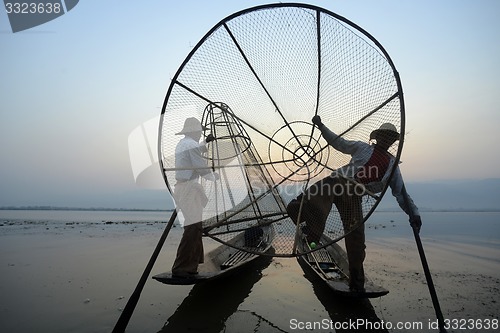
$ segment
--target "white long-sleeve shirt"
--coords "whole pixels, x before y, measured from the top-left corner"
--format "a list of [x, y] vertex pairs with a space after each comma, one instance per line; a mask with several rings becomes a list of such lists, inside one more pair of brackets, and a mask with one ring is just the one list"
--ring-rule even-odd
[[[357, 173], [361, 170], [369, 160], [376, 146], [364, 142], [358, 141], [347, 140], [339, 136], [323, 125], [319, 128], [325, 140], [334, 148], [342, 153], [351, 155], [351, 159], [349, 163], [335, 171], [334, 174], [339, 174], [344, 177], [353, 179]], [[402, 210], [408, 214], [419, 215], [418, 209], [409, 195], [406, 193], [408, 199], [408, 209], [405, 199], [403, 190], [404, 186], [403, 179], [398, 165], [396, 167], [389, 184], [393, 194]], [[380, 181], [371, 182], [365, 185], [368, 190], [375, 193], [381, 192], [387, 182], [395, 162], [395, 157], [390, 154], [390, 161], [387, 169]]]
[[186, 136], [180, 140], [175, 149], [175, 169], [176, 167], [175, 176], [176, 180], [182, 182], [182, 181], [197, 180], [199, 176], [201, 176], [209, 180], [214, 180], [214, 176], [211, 170], [207, 164], [207, 159], [202, 155], [207, 152], [206, 142], [204, 141], [200, 143], [188, 136]]

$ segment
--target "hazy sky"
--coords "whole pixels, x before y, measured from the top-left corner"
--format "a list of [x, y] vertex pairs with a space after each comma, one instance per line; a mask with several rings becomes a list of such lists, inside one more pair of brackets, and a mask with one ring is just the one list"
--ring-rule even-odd
[[[110, 1], [84, 0], [68, 13], [45, 24], [23, 32], [12, 33], [5, 11], [0, 12], [0, 185], [0, 206], [13, 205], [106, 205], [106, 199], [123, 197], [125, 201], [129, 192], [138, 190], [130, 161], [128, 137], [137, 126], [159, 115], [170, 80], [190, 50], [208, 30], [225, 17], [237, 11], [267, 2], [246, 0], [152, 1]], [[500, 142], [500, 2], [495, 0], [442, 1], [428, 0], [411, 1], [389, 0], [331, 0], [309, 2], [344, 16], [372, 34], [387, 50], [401, 75], [406, 104], [407, 130], [401, 168], [407, 182], [440, 179], [469, 179], [500, 178], [500, 154], [494, 145]]]

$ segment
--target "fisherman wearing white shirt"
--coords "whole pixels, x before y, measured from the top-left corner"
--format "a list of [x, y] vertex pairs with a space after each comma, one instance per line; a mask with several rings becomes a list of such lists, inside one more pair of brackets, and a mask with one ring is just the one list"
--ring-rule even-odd
[[[320, 130], [324, 139], [334, 148], [342, 153], [352, 155], [349, 163], [311, 186], [302, 194], [288, 204], [287, 209], [289, 215], [295, 223], [306, 222], [307, 242], [318, 242], [324, 230], [327, 218], [333, 205], [337, 207], [346, 233], [345, 242], [349, 262], [350, 288], [354, 291], [364, 291], [364, 271], [363, 264], [365, 257], [365, 237], [361, 199], [364, 194], [381, 192], [389, 178], [396, 159], [387, 150], [400, 137], [395, 126], [389, 123], [382, 124], [379, 129], [373, 131], [370, 135], [370, 140], [376, 139], [376, 144], [347, 140], [339, 136], [327, 128], [322, 122], [320, 116], [316, 116], [311, 120]], [[421, 221], [418, 209], [405, 190], [401, 173], [397, 165], [389, 185], [399, 205], [410, 217], [410, 223], [415, 230], [420, 231]], [[299, 222], [299, 210], [303, 199], [301, 214]]]
[[176, 258], [172, 267], [172, 272], [173, 276], [185, 278], [193, 277], [197, 274], [198, 264], [203, 262], [204, 254], [202, 239], [202, 216], [203, 210], [208, 202], [206, 195], [203, 188], [199, 182], [200, 177], [213, 181], [217, 180], [218, 175], [211, 170], [207, 164], [207, 159], [203, 156], [207, 151], [206, 144], [216, 139], [210, 134], [203, 142], [199, 142], [202, 132], [204, 129], [198, 119], [194, 118], [186, 118], [182, 131], [175, 135], [186, 135], [179, 142], [176, 147], [175, 153], [176, 183], [174, 189], [174, 199], [178, 209], [181, 211], [184, 217], [184, 232], [178, 248]]

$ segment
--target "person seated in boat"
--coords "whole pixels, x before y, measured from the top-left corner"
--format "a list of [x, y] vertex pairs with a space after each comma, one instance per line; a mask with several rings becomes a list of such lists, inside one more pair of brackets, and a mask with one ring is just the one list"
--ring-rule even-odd
[[199, 263], [203, 263], [204, 257], [204, 252], [202, 238], [202, 216], [204, 207], [208, 204], [208, 199], [201, 184], [199, 182], [200, 177], [213, 181], [218, 180], [218, 174], [213, 172], [207, 165], [207, 160], [203, 156], [207, 151], [207, 144], [216, 138], [210, 133], [203, 142], [199, 142], [204, 129], [198, 119], [192, 117], [186, 119], [182, 130], [175, 135], [184, 135], [177, 145], [175, 151], [175, 166], [176, 170], [175, 174], [176, 182], [173, 195], [177, 209], [180, 210], [184, 218], [184, 229], [183, 233], [172, 268], [172, 276], [187, 278], [196, 276]]
[[368, 193], [378, 193], [382, 191], [387, 181], [399, 205], [410, 217], [410, 224], [418, 233], [422, 224], [418, 209], [411, 198], [406, 192], [399, 167], [397, 165], [391, 178], [390, 177], [396, 159], [388, 152], [389, 148], [400, 136], [395, 126], [389, 123], [384, 123], [370, 134], [370, 142], [375, 139], [375, 144], [358, 141], [350, 141], [339, 136], [326, 127], [322, 122], [320, 116], [316, 115], [312, 119], [313, 124], [319, 128], [324, 139], [334, 148], [342, 153], [351, 155], [351, 160], [347, 165], [336, 170], [330, 175], [313, 184], [305, 191], [287, 205], [287, 211], [291, 219], [296, 223], [307, 222], [304, 229], [308, 242], [318, 242], [324, 231], [327, 218], [334, 203], [340, 215], [344, 229], [346, 250], [348, 256], [350, 279], [349, 284], [352, 291], [363, 291], [365, 278], [363, 264], [365, 257], [365, 235], [362, 206], [362, 196]]

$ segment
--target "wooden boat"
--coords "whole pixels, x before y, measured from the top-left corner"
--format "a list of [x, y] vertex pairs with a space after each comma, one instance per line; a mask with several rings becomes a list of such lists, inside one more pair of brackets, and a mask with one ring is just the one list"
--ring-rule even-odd
[[311, 252], [311, 246], [307, 241], [305, 236], [301, 233], [298, 245], [298, 253], [305, 253], [296, 257], [305, 272], [308, 270], [312, 272], [325, 282], [334, 293], [347, 297], [358, 298], [372, 298], [386, 295], [389, 291], [383, 287], [375, 285], [365, 274], [365, 291], [352, 291], [349, 287], [349, 273], [347, 255], [343, 248], [337, 244], [333, 243], [321, 249], [321, 245], [330, 243], [331, 239], [327, 236], [323, 235], [319, 243], [315, 246], [320, 248]]
[[251, 228], [239, 234], [227, 243], [233, 246], [222, 245], [205, 254], [204, 259], [204, 263], [199, 265], [198, 270], [198, 274], [187, 277], [183, 277], [173, 276], [171, 272], [163, 273], [153, 276], [153, 279], [166, 284], [177, 285], [189, 285], [207, 281], [226, 276], [236, 271], [243, 266], [253, 261], [259, 257], [256, 253], [264, 253], [270, 250], [272, 242], [275, 236], [275, 231], [273, 225], [265, 225]]

